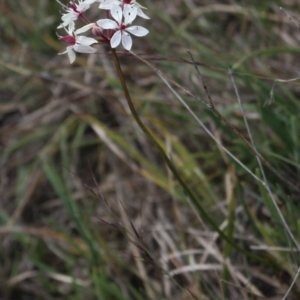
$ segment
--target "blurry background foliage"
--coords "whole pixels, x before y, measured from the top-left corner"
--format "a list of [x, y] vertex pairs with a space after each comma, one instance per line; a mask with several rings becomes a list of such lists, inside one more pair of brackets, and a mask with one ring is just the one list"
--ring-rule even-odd
[[[184, 180], [207, 213], [236, 244], [263, 259], [258, 261], [239, 252], [218, 236], [193, 208], [156, 149], [147, 139], [131, 117], [107, 47], [99, 46], [96, 55], [78, 55], [75, 63], [70, 66], [67, 55], [56, 55], [66, 49], [58, 39], [61, 8], [55, 0], [32, 0], [14, 1], [0, 0], [0, 275], [0, 299], [106, 299], [281, 299], [291, 285], [287, 299], [300, 299], [300, 282], [296, 279], [292, 287], [299, 263], [299, 251], [285, 230], [281, 219], [264, 187], [230, 157], [212, 140], [151, 68], [122, 50], [118, 51], [131, 95], [140, 117], [163, 147]], [[299, 76], [300, 31], [278, 7], [282, 6], [298, 19], [300, 7], [299, 1], [211, 1], [205, 0], [141, 1], [152, 20], [137, 20], [151, 31], [145, 38], [134, 38], [133, 49], [173, 79], [203, 100], [207, 99], [187, 52], [191, 51], [199, 67], [217, 110], [247, 138], [247, 133], [228, 70], [234, 66], [234, 77], [257, 149], [288, 182], [299, 186], [300, 171], [299, 100], [299, 81], [273, 83], [275, 79], [291, 79]], [[261, 177], [256, 158], [240, 139], [208, 108], [176, 88], [185, 101], [218, 141], [257, 175]], [[265, 168], [270, 188], [292, 234], [299, 241], [300, 218], [299, 193]], [[89, 12], [92, 21], [104, 17], [95, 4]]]

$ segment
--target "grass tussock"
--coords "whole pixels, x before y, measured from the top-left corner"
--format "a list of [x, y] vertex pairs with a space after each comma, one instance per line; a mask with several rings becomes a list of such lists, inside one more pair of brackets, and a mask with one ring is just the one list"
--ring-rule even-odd
[[[117, 51], [133, 103], [140, 118], [165, 154], [191, 195], [186, 191], [157, 148], [140, 129], [131, 114], [108, 48], [100, 45], [95, 55], [78, 55], [75, 63], [70, 66], [67, 57], [57, 55], [65, 46], [57, 40], [56, 28], [59, 23], [59, 4], [53, 0], [0, 1], [0, 172], [0, 299], [89, 299], [121, 300], [170, 299], [213, 299], [300, 299], [299, 269], [300, 229], [299, 183], [300, 173], [299, 97], [300, 41], [297, 18], [299, 6], [295, 1], [224, 1], [188, 0], [143, 2], [151, 19], [147, 24], [150, 33], [143, 41], [134, 39], [135, 53]], [[280, 8], [284, 6], [292, 21]]]

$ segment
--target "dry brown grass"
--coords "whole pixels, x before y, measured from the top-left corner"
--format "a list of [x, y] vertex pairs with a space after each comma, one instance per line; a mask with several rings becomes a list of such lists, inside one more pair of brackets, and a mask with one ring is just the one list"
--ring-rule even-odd
[[[209, 215], [236, 244], [264, 260], [259, 262], [246, 256], [233, 248], [210, 227], [188, 200], [156, 149], [143, 134], [132, 118], [107, 48], [99, 46], [99, 54], [88, 56], [80, 55], [71, 67], [66, 57], [57, 55], [64, 47], [56, 38], [55, 30], [59, 22], [58, 5], [55, 1], [0, 1], [0, 206], [0, 300], [47, 299], [244, 299], [282, 299], [290, 286], [286, 299], [299, 299], [300, 285], [296, 277], [299, 251], [286, 232], [280, 218], [262, 185], [235, 162], [205, 133], [151, 68], [128, 53], [119, 52], [123, 68], [132, 98], [140, 116], [170, 157], [184, 180]], [[273, 83], [275, 78], [286, 79], [299, 77], [300, 32], [278, 7], [283, 4], [289, 13], [299, 10], [299, 4], [294, 1], [241, 1], [240, 5], [232, 1], [179, 0], [143, 2], [148, 8], [151, 21], [147, 23], [151, 34], [142, 41], [135, 40], [135, 51], [203, 101], [208, 101], [186, 50], [192, 51], [217, 109], [248, 139], [247, 133], [228, 72], [230, 66], [235, 66], [234, 75], [258, 151], [288, 182], [299, 187], [299, 81]], [[261, 179], [256, 159], [245, 145], [213, 112], [176, 87], [183, 98], [219, 142]], [[298, 242], [299, 214], [298, 193], [265, 168], [269, 187], [294, 237]], [[275, 98], [273, 105], [264, 106], [273, 85]]]

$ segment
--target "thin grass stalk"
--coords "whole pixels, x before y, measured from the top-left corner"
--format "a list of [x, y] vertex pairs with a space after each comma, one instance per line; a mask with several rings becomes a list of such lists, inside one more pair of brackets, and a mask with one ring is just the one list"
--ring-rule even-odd
[[238, 129], [227, 120], [214, 106], [212, 99], [208, 90], [204, 82], [200, 72], [198, 68], [198, 64], [194, 61], [193, 57], [189, 51], [188, 52], [191, 57], [194, 66], [201, 81], [206, 94], [209, 100], [209, 103], [206, 103], [197, 97], [185, 88], [172, 79], [157, 68], [147, 60], [142, 58], [142, 57], [132, 51], [129, 52], [144, 63], [149, 66], [158, 74], [182, 90], [195, 99], [203, 104], [214, 112], [220, 120], [222, 120], [225, 124], [236, 136], [240, 138], [253, 153], [260, 158], [262, 163], [267, 167], [281, 180], [296, 191], [300, 192], [300, 188], [289, 181], [268, 162], [257, 150], [253, 148], [250, 142], [240, 133]]
[[[232, 168], [229, 164], [228, 171], [225, 175], [225, 179], [226, 195], [228, 211], [227, 222], [228, 224], [226, 230], [227, 235], [232, 239], [234, 238], [235, 220], [235, 208], [236, 204], [234, 190], [235, 192], [235, 185], [236, 185], [234, 173]], [[222, 282], [224, 295], [228, 298], [228, 285], [224, 282], [229, 281], [230, 272], [228, 269], [226, 261], [230, 259], [232, 254], [232, 249], [233, 249], [232, 245], [226, 242], [224, 246], [223, 254], [225, 261], [223, 265], [222, 276]]]
[[[250, 170], [240, 161], [227, 149], [223, 146], [220, 142], [209, 130], [204, 124], [196, 115], [189, 106], [181, 97], [171, 86], [167, 80], [159, 73], [158, 74], [162, 80], [168, 87], [177, 98], [185, 107], [197, 122], [203, 129], [215, 142], [217, 144], [232, 158], [246, 170], [257, 180], [263, 185], [264, 185], [263, 181]], [[247, 256], [255, 259], [266, 264], [266, 263], [265, 259], [264, 259], [245, 250], [239, 246], [231, 239], [222, 232], [222, 234], [226, 236], [226, 237], [225, 241], [230, 243], [234, 248]], [[275, 262], [273, 261], [271, 262], [267, 262], [267, 264], [273, 265], [274, 267]]]
[[[134, 106], [128, 90], [122, 70], [120, 64], [119, 59], [116, 53], [115, 49], [111, 48], [112, 55], [115, 65], [122, 87], [125, 96], [131, 112], [135, 120], [140, 128], [152, 143], [159, 151], [163, 158], [166, 164], [169, 168], [180, 185], [193, 205], [197, 210], [205, 221], [219, 234], [219, 236], [229, 243], [237, 250], [249, 257], [253, 258], [266, 264], [266, 261], [260, 257], [253, 254], [245, 250], [238, 245], [223, 232], [218, 226], [209, 216], [204, 209], [200, 204], [196, 197], [181, 177], [178, 172], [176, 168], [166, 154], [164, 150], [159, 143], [153, 136], [146, 126], [142, 122]], [[208, 132], [210, 133], [207, 128], [203, 125]], [[226, 149], [228, 153], [232, 154]], [[252, 173], [255, 177], [257, 176]], [[184, 103], [182, 99], [180, 100]]]
[[[263, 185], [267, 191], [279, 216], [286, 231], [290, 237], [292, 239], [298, 250], [300, 250], [300, 246], [290, 229], [274, 197], [267, 180], [260, 157], [256, 154], [256, 159], [257, 159], [261, 174], [262, 174], [264, 184]], [[234, 89], [243, 117], [246, 128], [250, 139], [251, 145], [256, 152], [256, 148], [252, 134], [246, 117], [244, 111], [239, 93], [236, 84], [235, 80], [233, 76], [232, 71], [229, 72]]]
[[[274, 197], [267, 180], [262, 163], [259, 157], [256, 154], [256, 158], [265, 184], [264, 186], [268, 193], [277, 212], [287, 233], [288, 236], [292, 239], [298, 250], [300, 246], [295, 237], [291, 231]], [[255, 145], [253, 136], [245, 114], [240, 96], [237, 87], [233, 74], [232, 70], [231, 69], [229, 73], [230, 75], [231, 81], [241, 110], [246, 128], [247, 132], [249, 136], [252, 147], [256, 150], [256, 146]], [[286, 293], [282, 299], [282, 300], [286, 299], [291, 290], [294, 285], [295, 284], [300, 272], [300, 267], [299, 267], [295, 276], [289, 288]]]

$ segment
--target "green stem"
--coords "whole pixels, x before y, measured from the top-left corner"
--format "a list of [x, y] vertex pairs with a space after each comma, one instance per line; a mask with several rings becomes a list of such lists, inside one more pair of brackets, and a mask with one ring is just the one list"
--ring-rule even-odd
[[246, 255], [256, 259], [260, 261], [264, 261], [259, 257], [250, 253], [239, 246], [222, 231], [220, 230], [218, 226], [208, 215], [200, 204], [196, 197], [189, 188], [179, 174], [177, 170], [171, 161], [166, 154], [164, 150], [157, 140], [153, 136], [151, 133], [143, 123], [139, 117], [136, 111], [129, 93], [117, 55], [115, 49], [111, 48], [111, 52], [120, 81], [123, 89], [124, 94], [128, 103], [130, 110], [135, 120], [141, 129], [148, 138], [154, 144], [161, 154], [165, 162], [181, 186], [193, 205], [200, 213], [203, 219], [212, 226], [215, 231], [217, 231], [220, 236], [235, 248]]

